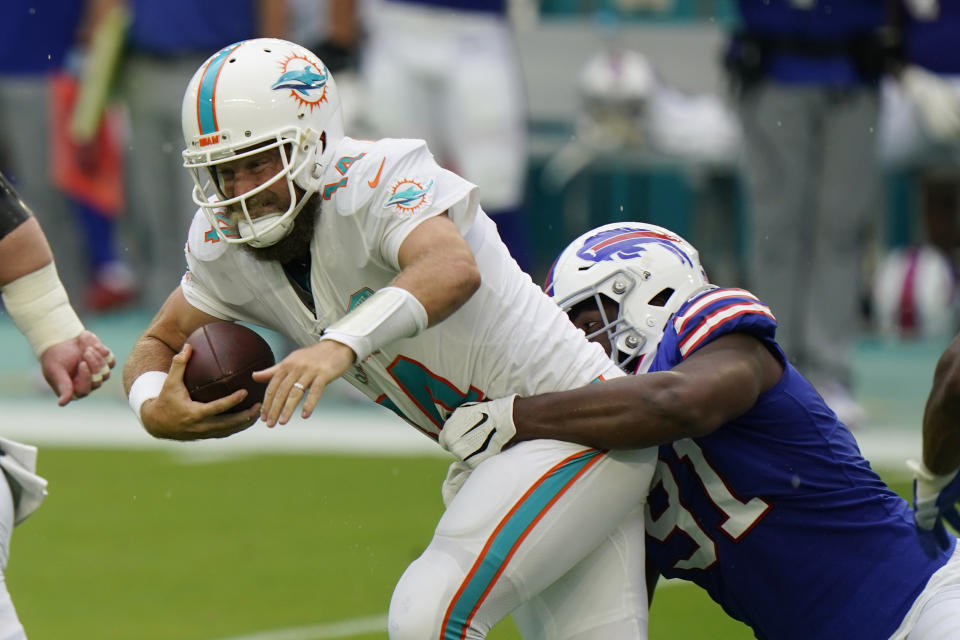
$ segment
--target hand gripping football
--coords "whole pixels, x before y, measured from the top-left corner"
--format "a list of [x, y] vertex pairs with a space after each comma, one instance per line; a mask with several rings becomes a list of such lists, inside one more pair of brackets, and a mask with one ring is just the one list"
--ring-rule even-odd
[[267, 368], [275, 364], [274, 356], [268, 343], [255, 331], [241, 324], [220, 321], [207, 324], [194, 331], [187, 339], [193, 350], [184, 372], [184, 383], [192, 399], [199, 402], [208, 402], [221, 398], [242, 388], [248, 391], [246, 398], [230, 410], [231, 413], [246, 409], [263, 400], [267, 384], [254, 382], [251, 376], [252, 372]]

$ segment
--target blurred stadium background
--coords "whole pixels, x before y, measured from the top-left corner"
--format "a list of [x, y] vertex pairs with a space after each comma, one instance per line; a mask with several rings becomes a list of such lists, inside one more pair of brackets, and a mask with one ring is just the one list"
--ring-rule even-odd
[[[61, 408], [56, 407], [27, 346], [5, 315], [0, 316], [0, 404], [4, 435], [40, 446], [39, 470], [51, 481], [48, 503], [16, 532], [7, 580], [31, 639], [76, 638], [166, 640], [306, 640], [385, 637], [385, 614], [394, 582], [427, 542], [441, 510], [439, 488], [448, 460], [432, 443], [381, 408], [358, 403], [344, 387], [332, 388], [313, 418], [271, 430], [260, 424], [225, 441], [183, 444], [152, 441], [129, 411], [119, 381], [123, 361], [152, 312], [137, 308], [84, 319], [118, 355], [117, 371], [96, 397]], [[709, 0], [543, 1], [539, 18], [520, 25], [518, 40], [527, 83], [531, 137], [527, 207], [529, 227], [536, 239], [533, 276], [540, 282], [557, 251], [587, 227], [621, 219], [640, 219], [671, 227], [697, 244], [714, 281], [727, 283], [741, 274], [744, 215], [735, 155], [720, 159], [670, 156], [641, 145], [596, 157], [561, 185], [544, 177], [550, 161], [575, 135], [580, 96], [576, 79], [585, 62], [609, 43], [614, 31], [594, 13], [617, 4], [634, 6], [631, 21], [616, 26], [615, 39], [641, 52], [663, 78], [683, 93], [722, 96], [725, 90], [718, 56], [733, 14], [730, 3]], [[937, 356], [948, 341], [945, 336], [909, 341], [886, 339], [866, 325], [855, 355], [858, 399], [867, 411], [867, 423], [855, 433], [867, 458], [901, 493], [907, 489], [903, 460], [919, 453], [919, 424]], [[652, 609], [651, 638], [748, 638], [745, 627], [729, 620], [691, 586], [664, 585]], [[888, 209], [876, 213], [883, 229], [881, 250], [914, 240], [915, 186], [908, 172], [890, 171]], [[502, 640], [519, 637], [507, 622], [489, 637]], [[284, 352], [283, 340], [267, 335], [277, 354]]]

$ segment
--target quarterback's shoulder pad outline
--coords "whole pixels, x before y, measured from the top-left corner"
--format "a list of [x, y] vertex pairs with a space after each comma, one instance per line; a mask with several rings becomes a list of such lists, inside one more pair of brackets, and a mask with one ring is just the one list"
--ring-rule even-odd
[[324, 182], [319, 195], [325, 201], [332, 201], [338, 214], [349, 217], [365, 206], [369, 206], [378, 210], [385, 209], [384, 202], [388, 201], [404, 172], [413, 174], [417, 166], [432, 165], [430, 173], [439, 169], [423, 140], [386, 138], [371, 142], [356, 141], [349, 145], [340, 145], [337, 155], [325, 173]]
[[770, 309], [748, 290], [734, 288], [713, 288], [696, 295], [683, 304], [670, 321], [677, 338], [677, 346], [681, 357], [685, 357], [700, 346], [722, 335], [736, 331], [750, 333], [761, 339], [773, 340], [776, 328], [776, 319]]

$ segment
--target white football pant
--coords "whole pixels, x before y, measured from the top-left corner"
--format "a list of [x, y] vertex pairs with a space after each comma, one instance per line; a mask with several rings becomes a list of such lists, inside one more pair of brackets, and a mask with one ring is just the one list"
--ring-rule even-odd
[[[521, 443], [481, 463], [463, 485], [441, 519], [426, 551], [408, 567], [394, 591], [389, 614], [390, 640], [422, 640], [452, 638], [483, 639], [491, 627], [527, 601], [531, 603], [518, 615], [518, 623], [535, 638], [590, 640], [634, 640], [646, 638], [647, 601], [644, 577], [644, 541], [642, 512], [656, 460], [656, 449], [604, 452], [564, 442], [540, 440]], [[590, 614], [571, 621], [562, 606], [580, 599], [591, 606]]]
[[949, 640], [960, 638], [960, 544], [958, 544], [949, 562], [933, 574], [907, 614], [898, 632], [891, 636], [891, 640]]
[[0, 640], [21, 640], [26, 638], [25, 632], [19, 620], [6, 585], [5, 576], [12, 534], [14, 526], [14, 503], [6, 473], [0, 472], [0, 528]]

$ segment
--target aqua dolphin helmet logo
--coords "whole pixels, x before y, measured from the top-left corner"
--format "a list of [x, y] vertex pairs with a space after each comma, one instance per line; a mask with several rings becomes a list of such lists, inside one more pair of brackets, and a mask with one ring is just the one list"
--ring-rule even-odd
[[281, 75], [277, 82], [272, 85], [272, 89], [282, 89], [289, 88], [305, 96], [309, 96], [310, 91], [317, 89], [321, 89], [325, 86], [327, 78], [326, 74], [318, 73], [307, 64], [303, 69], [289, 71]]
[[319, 61], [315, 62], [302, 55], [292, 55], [283, 61], [281, 74], [277, 80], [271, 85], [271, 89], [278, 91], [289, 90], [289, 95], [295, 99], [300, 105], [312, 108], [327, 100], [327, 89], [329, 77], [327, 71]]

